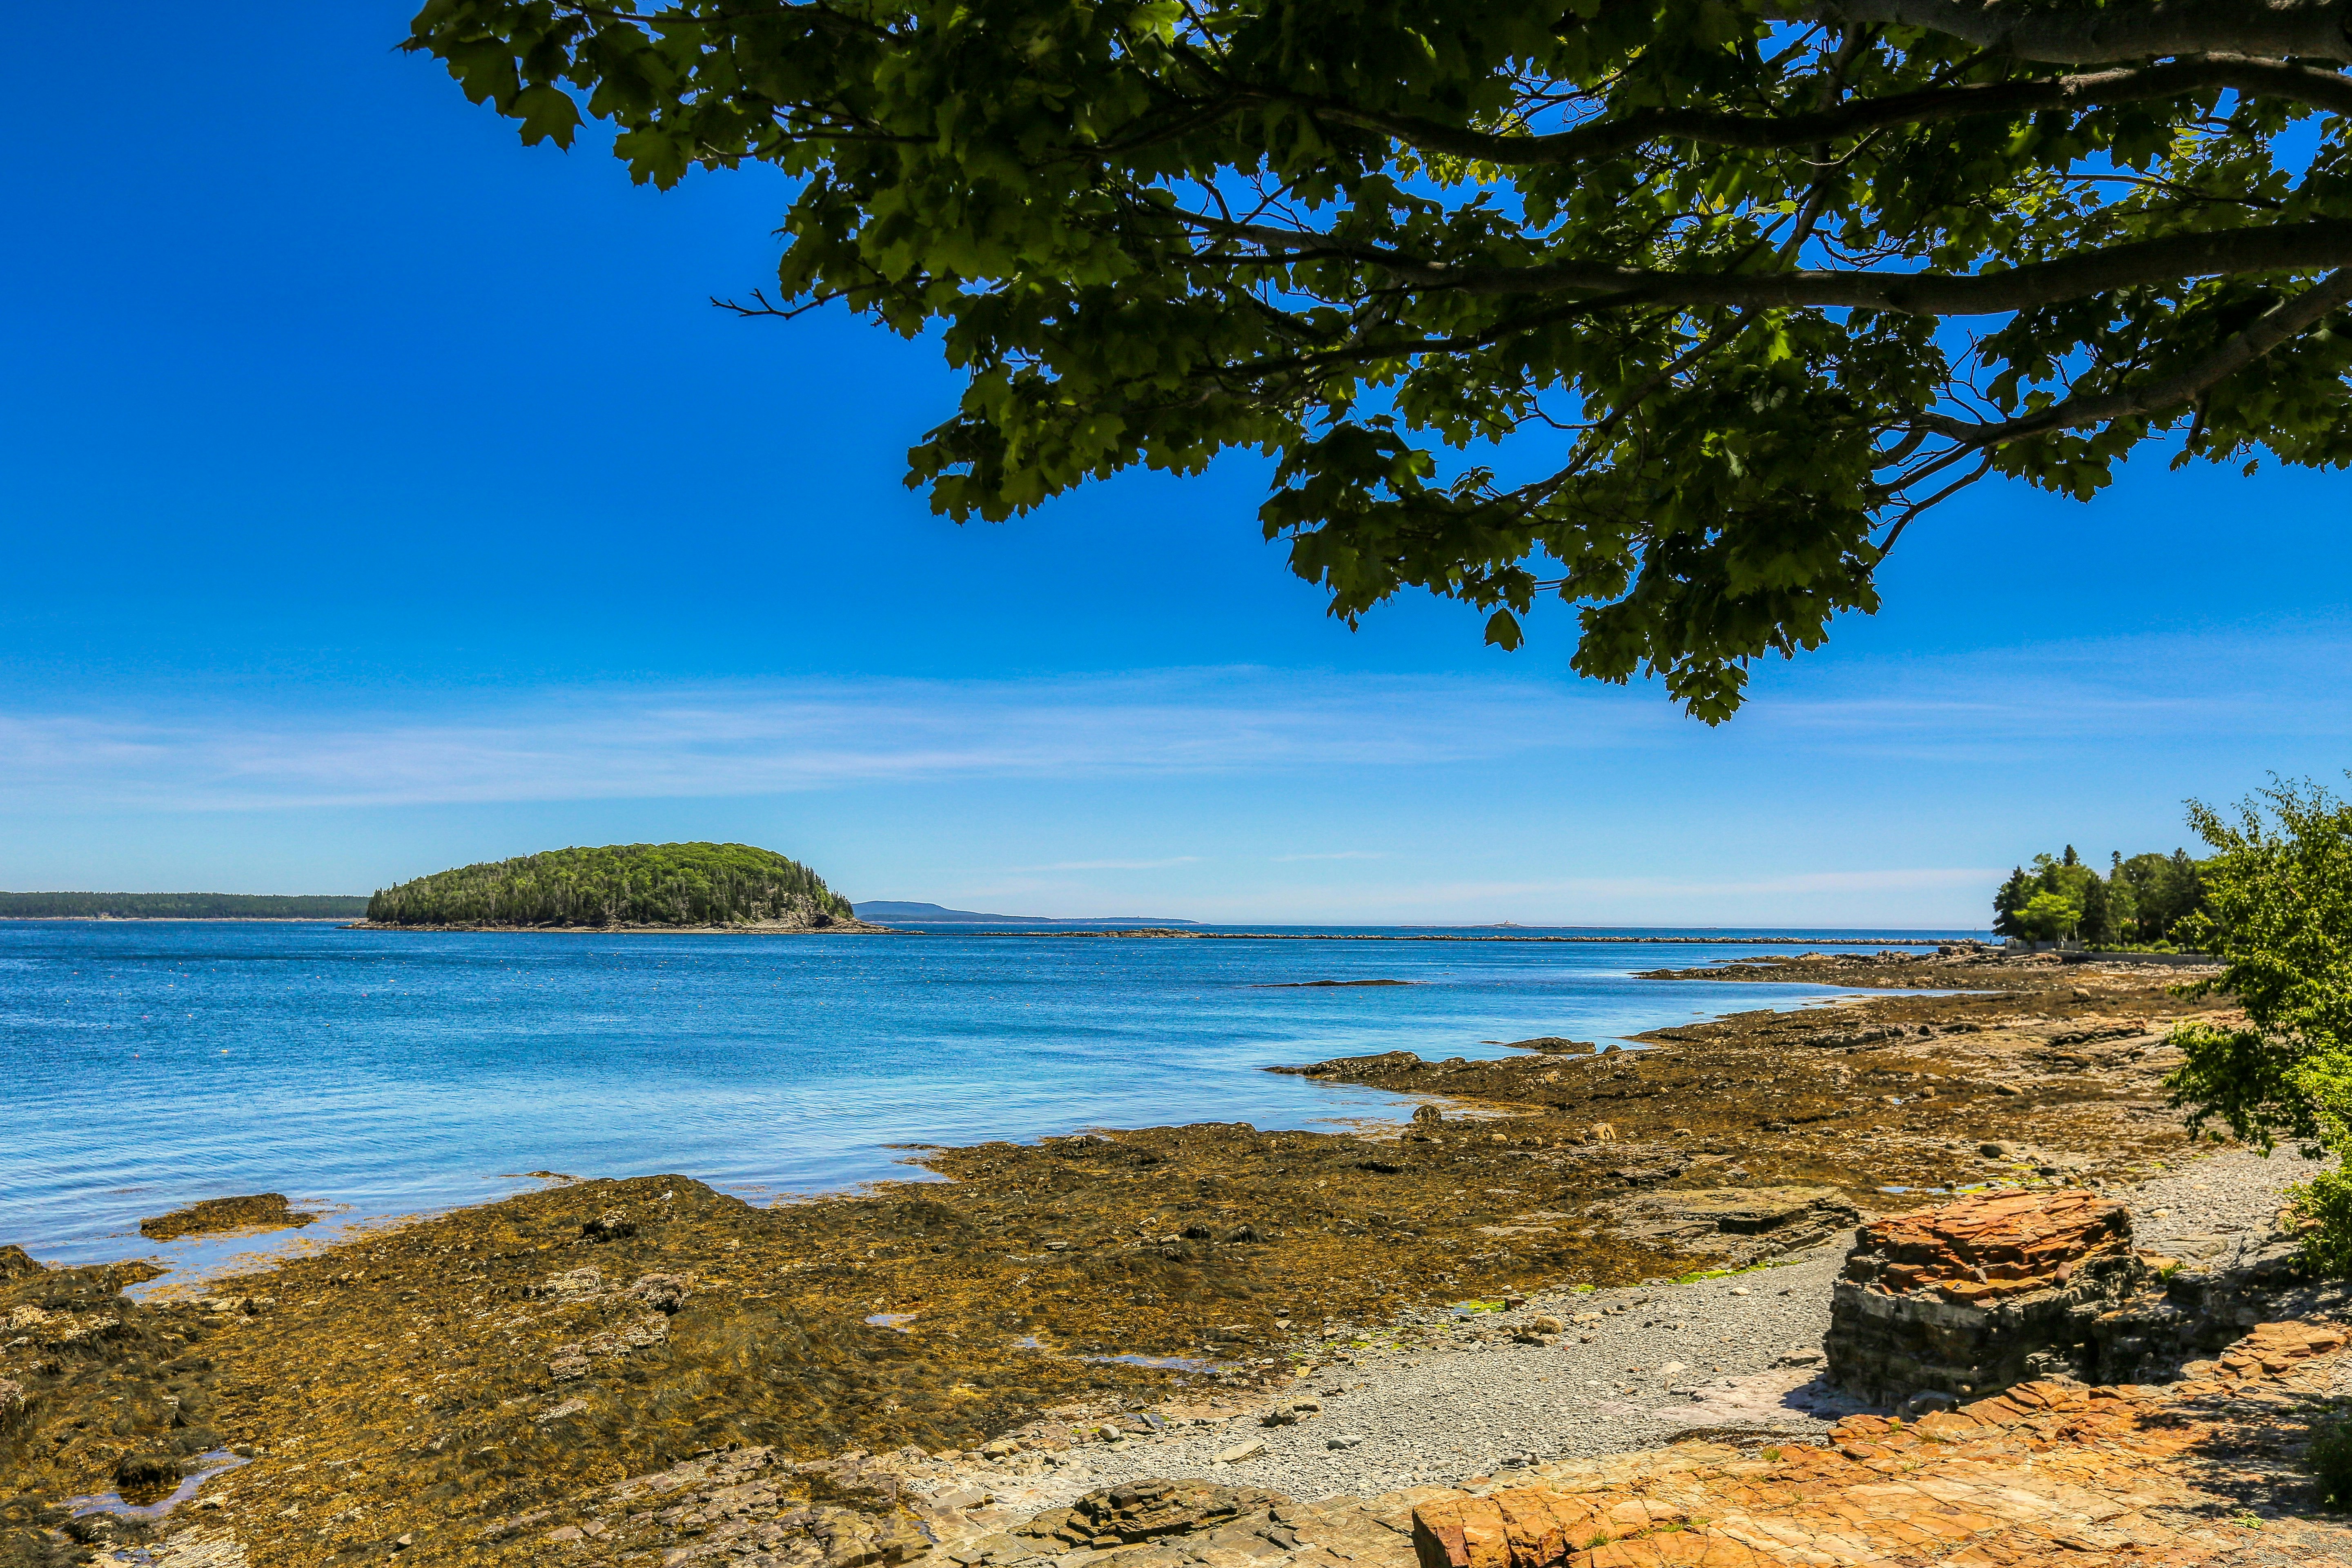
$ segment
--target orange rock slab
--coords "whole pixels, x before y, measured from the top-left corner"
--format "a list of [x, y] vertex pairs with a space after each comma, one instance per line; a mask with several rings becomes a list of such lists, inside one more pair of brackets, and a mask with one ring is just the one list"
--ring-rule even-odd
[[1425, 1500], [1412, 1510], [1414, 1548], [1422, 1568], [1902, 1568], [1930, 1564], [1970, 1568], [2168, 1568], [2239, 1561], [2352, 1562], [2352, 1531], [2312, 1525], [2328, 1545], [2299, 1547], [2286, 1558], [2241, 1556], [2285, 1544], [2224, 1521], [2234, 1505], [2200, 1490], [2189, 1458], [2222, 1426], [2210, 1396], [2261, 1400], [2281, 1381], [2303, 1379], [2346, 1352], [2347, 1331], [2333, 1323], [2261, 1324], [2231, 1349], [2213, 1378], [2160, 1387], [2039, 1382], [1914, 1422], [1855, 1415], [1833, 1428], [1828, 1446], [1797, 1445], [1745, 1455], [1719, 1445], [1687, 1444], [1596, 1468], [1590, 1460], [1538, 1468], [1543, 1481]]
[[2050, 1193], [2021, 1192], [1984, 1194], [1878, 1221], [1863, 1228], [1855, 1251], [1885, 1258], [1882, 1287], [1898, 1292], [1927, 1288], [1972, 1304], [2062, 1283], [2084, 1262], [2131, 1250], [2129, 1211], [2122, 1204], [2084, 1189]]

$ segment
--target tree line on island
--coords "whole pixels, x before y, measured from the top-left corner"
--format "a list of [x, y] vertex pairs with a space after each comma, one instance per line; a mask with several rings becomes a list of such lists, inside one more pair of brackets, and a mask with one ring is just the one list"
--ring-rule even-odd
[[454, 868], [378, 890], [367, 904], [367, 920], [372, 924], [401, 926], [640, 927], [757, 926], [810, 929], [857, 925], [849, 901], [803, 864], [770, 850], [740, 844], [688, 843], [567, 848]]
[[299, 920], [352, 919], [363, 914], [369, 900], [357, 895], [255, 895], [212, 893], [111, 893], [69, 892], [0, 892], [0, 919]]
[[2179, 848], [2169, 854], [2144, 853], [2126, 858], [2114, 852], [2106, 878], [2081, 860], [2074, 846], [2067, 845], [2061, 855], [2037, 854], [2027, 867], [2015, 868], [1995, 894], [1993, 931], [1999, 935], [2037, 942], [2077, 941], [2093, 947], [2167, 950], [2183, 946], [2184, 923], [2205, 909], [2202, 865]]

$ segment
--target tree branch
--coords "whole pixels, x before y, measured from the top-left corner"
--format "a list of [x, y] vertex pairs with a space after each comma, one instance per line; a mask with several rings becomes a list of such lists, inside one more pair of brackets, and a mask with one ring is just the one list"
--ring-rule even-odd
[[[1970, 275], [1809, 269], [1749, 274], [1648, 270], [1601, 263], [1559, 261], [1511, 268], [1455, 268], [1370, 247], [1342, 247], [1326, 236], [1310, 236], [1316, 249], [1340, 248], [1426, 290], [1490, 295], [1590, 290], [1621, 296], [1622, 302], [1752, 308], [1849, 308], [1935, 316], [2004, 313], [2119, 289], [2197, 278], [2272, 272], [2330, 270], [2352, 265], [2352, 220], [2323, 219], [2128, 242], [2062, 258]], [[1252, 237], [1281, 237], [1286, 231], [1269, 230]]]
[[1654, 140], [1670, 139], [1764, 151], [1832, 141], [1883, 128], [1935, 123], [1990, 115], [2021, 116], [2055, 110], [2074, 110], [2229, 89], [2251, 95], [2286, 99], [2352, 116], [2352, 77], [2315, 67], [2218, 53], [2146, 68], [2080, 74], [2039, 80], [1969, 84], [1850, 101], [1832, 109], [1778, 116], [1687, 109], [1652, 109], [1540, 137], [1499, 135], [1409, 117], [1366, 111], [1327, 100], [1290, 98], [1326, 119], [1384, 133], [1420, 150], [1511, 166], [1536, 166], [1593, 162], [1622, 154]]
[[2108, 424], [2119, 419], [2159, 412], [2190, 402], [2218, 383], [2352, 301], [2352, 267], [2345, 267], [2279, 303], [2210, 353], [2170, 374], [2121, 392], [2069, 398], [2032, 415], [1999, 424], [1976, 424], [1932, 415], [1922, 417], [1917, 425], [1975, 447], [1988, 447], [2055, 430]]
[[1766, 15], [1775, 19], [1879, 24], [1922, 28], [2028, 60], [2070, 64], [2213, 53], [2352, 60], [2352, 0], [2141, 0], [2097, 7], [2027, 5], [2013, 0], [1813, 0], [1783, 5], [1768, 0]]

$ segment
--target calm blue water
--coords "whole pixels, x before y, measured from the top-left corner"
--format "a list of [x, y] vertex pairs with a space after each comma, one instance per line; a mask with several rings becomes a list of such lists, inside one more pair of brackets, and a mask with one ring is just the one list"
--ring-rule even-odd
[[[354, 932], [322, 924], [0, 921], [0, 1237], [52, 1262], [150, 1256], [200, 1268], [251, 1243], [147, 1243], [135, 1222], [199, 1197], [277, 1189], [352, 1219], [490, 1199], [531, 1184], [518, 1173], [687, 1173], [757, 1200], [909, 1173], [903, 1146], [1213, 1120], [1297, 1129], [1401, 1112], [1398, 1097], [1261, 1072], [1263, 1066], [1402, 1047], [1433, 1058], [1506, 1055], [1490, 1043], [1553, 1033], [1593, 1040], [1826, 991], [1632, 980], [1628, 972], [1789, 948], [1499, 942], [1209, 942], [973, 934], [820, 938]], [[1404, 987], [1285, 989], [1299, 981], [1405, 979]]]

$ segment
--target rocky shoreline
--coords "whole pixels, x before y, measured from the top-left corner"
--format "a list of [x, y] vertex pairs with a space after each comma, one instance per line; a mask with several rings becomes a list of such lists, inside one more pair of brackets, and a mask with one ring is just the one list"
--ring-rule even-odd
[[[1400, 934], [1391, 932], [1270, 931], [1232, 931], [1145, 926], [1076, 930], [1055, 928], [982, 929], [944, 932], [934, 930], [917, 934], [949, 934], [1002, 938], [1028, 936], [1255, 941], [1376, 942], [1510, 942], [1726, 946], [1815, 946], [1820, 937], [1646, 936], [1607, 934], [1512, 934], [1453, 931]], [[1945, 948], [1953, 944], [1946, 938], [1872, 937], [1865, 940], [1890, 949]]]
[[[1748, 976], [1916, 992], [1654, 1032], [1640, 1051], [1535, 1050], [1496, 1062], [1362, 1058], [1296, 1069], [1427, 1096], [1423, 1118], [1389, 1135], [1279, 1133], [1213, 1124], [922, 1152], [945, 1182], [758, 1210], [680, 1176], [573, 1184], [369, 1234], [194, 1297], [122, 1298], [136, 1271], [0, 1266], [0, 1413], [16, 1497], [0, 1504], [4, 1560], [45, 1564], [141, 1537], [155, 1563], [194, 1568], [196, 1534], [252, 1564], [342, 1563], [400, 1552], [421, 1561], [682, 1562], [698, 1553], [859, 1568], [920, 1556], [1099, 1490], [1189, 1468], [1282, 1493], [1428, 1487], [1508, 1465], [1590, 1463], [1683, 1429], [1766, 1424], [1801, 1442], [1841, 1413], [1787, 1403], [1812, 1376], [1827, 1279], [1854, 1216], [1942, 1202], [1955, 1185], [2126, 1190], [2199, 1153], [2160, 1102], [2169, 1022], [2216, 1011], [2166, 990], [2184, 976], [1953, 953], [1725, 966]], [[2219, 1150], [2204, 1191], [2230, 1194], [2193, 1235], [2212, 1243], [2299, 1172]], [[68, 1508], [114, 1488], [127, 1505], [224, 1454], [245, 1461], [161, 1521]], [[2151, 1236], [2182, 1209], [2142, 1203]]]

